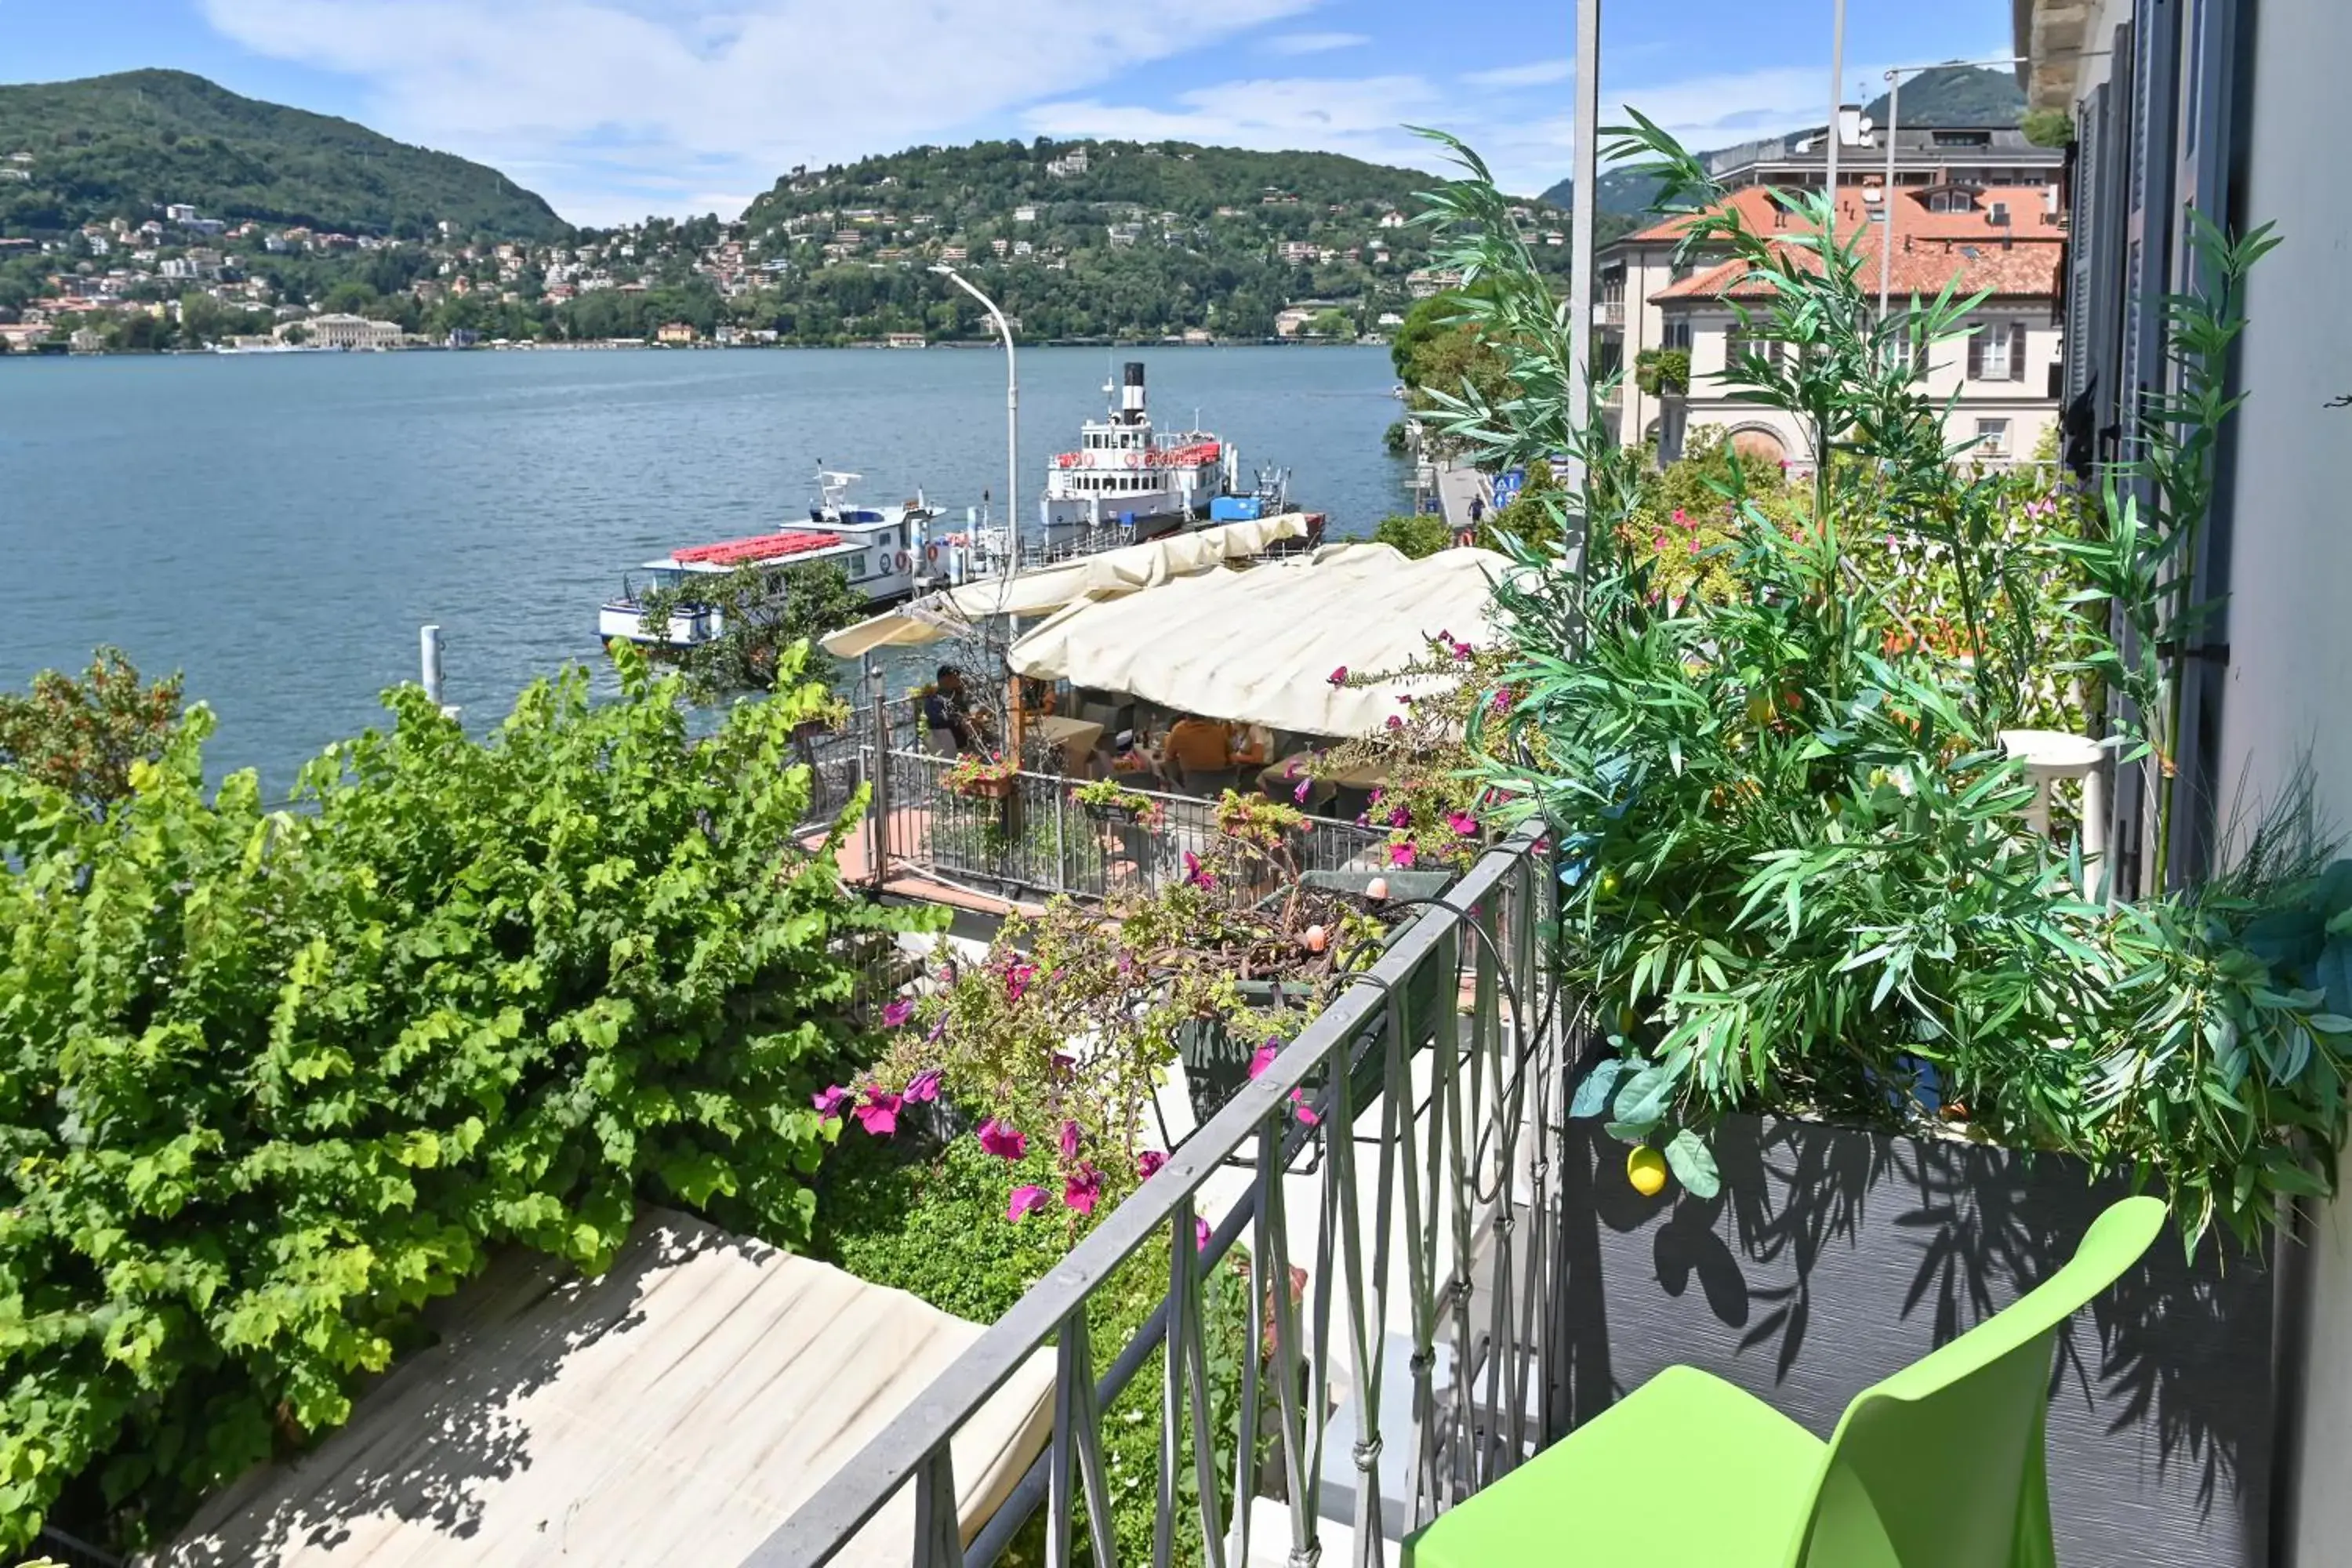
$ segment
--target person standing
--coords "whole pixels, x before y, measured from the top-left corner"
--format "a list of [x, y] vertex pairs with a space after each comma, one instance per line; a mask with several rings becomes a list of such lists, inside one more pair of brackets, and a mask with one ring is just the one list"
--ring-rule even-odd
[[950, 758], [977, 744], [968, 705], [968, 700], [960, 668], [950, 664], [939, 667], [933, 687], [922, 699], [922, 721], [929, 748], [934, 755]]

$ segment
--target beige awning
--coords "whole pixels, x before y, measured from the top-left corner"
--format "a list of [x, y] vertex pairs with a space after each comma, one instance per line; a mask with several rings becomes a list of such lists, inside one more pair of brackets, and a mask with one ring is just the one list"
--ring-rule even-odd
[[881, 647], [919, 646], [954, 635], [991, 616], [1044, 616], [1076, 602], [1114, 598], [1260, 555], [1281, 541], [1307, 536], [1308, 526], [1305, 513], [1290, 513], [1181, 533], [1018, 574], [1009, 582], [993, 578], [920, 598], [825, 637], [821, 646], [837, 658], [855, 658]]
[[[258, 1468], [210, 1500], [175, 1542], [149, 1559], [155, 1568], [269, 1563], [275, 1568], [491, 1568], [551, 1563], [604, 1568], [682, 1562], [718, 1568], [740, 1563], [979, 1337], [982, 1328], [819, 1262], [731, 1236], [683, 1214], [649, 1209], [606, 1274], [584, 1280], [542, 1256], [514, 1251], [443, 1305], [440, 1342], [408, 1358], [357, 1402], [349, 1423], [308, 1453]], [[950, 1440], [961, 1533], [968, 1543], [1050, 1438], [1051, 1352], [1037, 1352]], [[898, 1568], [914, 1559], [913, 1495], [904, 1489], [833, 1559], [844, 1568]]]
[[1170, 710], [1313, 735], [1349, 737], [1371, 733], [1402, 710], [1401, 696], [1443, 687], [1442, 678], [1418, 677], [1362, 687], [1333, 685], [1329, 676], [1341, 668], [1360, 676], [1395, 670], [1429, 658], [1429, 639], [1440, 633], [1478, 647], [1496, 639], [1491, 583], [1510, 567], [1506, 557], [1486, 550], [1450, 549], [1416, 562], [1383, 544], [1329, 545], [1312, 556], [1264, 564], [1251, 571], [1190, 577], [1154, 588], [1138, 604], [1076, 604], [1019, 639], [1008, 654], [1014, 673], [1138, 697]]

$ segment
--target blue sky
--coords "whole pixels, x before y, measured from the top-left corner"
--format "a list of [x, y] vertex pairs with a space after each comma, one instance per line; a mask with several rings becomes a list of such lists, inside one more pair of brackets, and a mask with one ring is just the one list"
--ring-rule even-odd
[[[246, 94], [354, 118], [390, 134], [494, 163], [583, 224], [712, 210], [730, 216], [788, 166], [986, 136], [1136, 136], [1272, 148], [1310, 147], [1430, 166], [1433, 154], [1400, 124], [1438, 124], [1476, 145], [1509, 187], [1537, 191], [1568, 170], [1570, 0], [0, 0], [0, 80], [53, 79], [153, 65], [193, 69]], [[1704, 148], [1824, 119], [1832, 0], [1608, 0], [1602, 53], [1603, 112], [1630, 102]], [[2010, 0], [1850, 0], [1845, 83], [1874, 95], [1885, 66], [2007, 54]]]

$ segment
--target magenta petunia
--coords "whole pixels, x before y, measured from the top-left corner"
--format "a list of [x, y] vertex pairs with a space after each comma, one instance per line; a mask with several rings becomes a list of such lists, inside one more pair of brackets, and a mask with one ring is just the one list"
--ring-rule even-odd
[[1402, 842], [1389, 846], [1389, 860], [1392, 866], [1407, 868], [1412, 868], [1416, 860], [1416, 847], [1412, 842]]
[[1391, 811], [1384, 820], [1391, 827], [1404, 827], [1410, 825], [1411, 816], [1409, 806], [1399, 805]]
[[1008, 965], [1005, 974], [1005, 987], [1008, 1002], [1018, 1003], [1023, 998], [1036, 973], [1035, 965], [1016, 961]]
[[1184, 881], [1202, 889], [1213, 889], [1216, 884], [1216, 877], [1203, 864], [1196, 853], [1187, 850], [1181, 855], [1185, 870]]
[[851, 1091], [834, 1084], [813, 1097], [812, 1103], [822, 1118], [828, 1121], [840, 1118], [845, 1102], [851, 1099]]
[[1269, 1039], [1254, 1053], [1247, 1068], [1248, 1076], [1253, 1079], [1261, 1075], [1274, 1060], [1281, 1047], [1280, 1040]]
[[1213, 1237], [1212, 1228], [1205, 1218], [1195, 1216], [1194, 1226], [1196, 1251], [1204, 1251]]
[[886, 1137], [894, 1134], [903, 1097], [895, 1093], [870, 1090], [853, 1112], [865, 1131], [871, 1136]]
[[1137, 1160], [1138, 1179], [1147, 1181], [1168, 1163], [1168, 1154], [1155, 1150], [1144, 1150], [1139, 1153]]
[[1468, 814], [1457, 811], [1447, 813], [1446, 819], [1449, 826], [1459, 836], [1467, 837], [1475, 836], [1478, 830], [1478, 824], [1475, 818]]
[[1295, 803], [1303, 805], [1307, 801], [1312, 786], [1312, 780], [1302, 780], [1293, 791]]
[[1348, 679], [1348, 670], [1345, 665], [1335, 668], [1327, 679], [1329, 684], [1336, 688], [1344, 686]]
[[1066, 1159], [1073, 1159], [1076, 1156], [1081, 1142], [1081, 1130], [1075, 1121], [1064, 1120], [1059, 1131], [1058, 1144], [1062, 1156]]
[[1306, 1100], [1304, 1089], [1294, 1089], [1290, 1098], [1296, 1117], [1303, 1125], [1313, 1126], [1319, 1122], [1319, 1117]]
[[1507, 713], [1513, 707], [1516, 700], [1510, 688], [1498, 689], [1493, 695], [1491, 706], [1493, 712], [1498, 715]]
[[990, 1118], [982, 1122], [976, 1131], [977, 1139], [985, 1152], [1008, 1161], [1017, 1161], [1024, 1157], [1026, 1151], [1026, 1134], [996, 1118]]
[[1045, 1188], [1033, 1184], [1025, 1184], [1014, 1188], [1010, 1194], [1007, 1213], [1007, 1221], [1017, 1222], [1032, 1212], [1045, 1205], [1051, 1200]]
[[908, 1103], [919, 1103], [938, 1100], [942, 1074], [940, 1069], [930, 1068], [918, 1073], [906, 1086], [902, 1092], [902, 1099]]
[[886, 1028], [898, 1028], [908, 1022], [915, 1011], [915, 1003], [910, 999], [898, 999], [888, 1004], [882, 1009], [881, 1021]]
[[1090, 1215], [1100, 1195], [1101, 1186], [1101, 1173], [1089, 1165], [1082, 1164], [1066, 1178], [1063, 1204], [1076, 1213]]
[[1403, 720], [1398, 715], [1389, 715], [1385, 721], [1385, 727], [1391, 731], [1401, 731], [1403, 727]]

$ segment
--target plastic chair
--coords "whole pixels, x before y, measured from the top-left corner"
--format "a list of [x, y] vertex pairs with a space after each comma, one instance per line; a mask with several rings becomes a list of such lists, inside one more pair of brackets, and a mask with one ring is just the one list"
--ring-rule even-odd
[[1692, 1367], [1670, 1367], [1621, 1402], [1405, 1540], [1405, 1568], [1497, 1568], [1636, 1563], [1654, 1568], [2053, 1568], [2055, 1562], [2046, 1479], [2043, 1428], [2055, 1331], [2065, 1320], [2117, 1279], [2138, 1258], [2164, 1224], [2164, 1204], [2142, 1195], [2113, 1205], [2094, 1222], [2073, 1258], [2055, 1276], [1997, 1315], [1853, 1399], [1828, 1444], [1742, 1390]]

